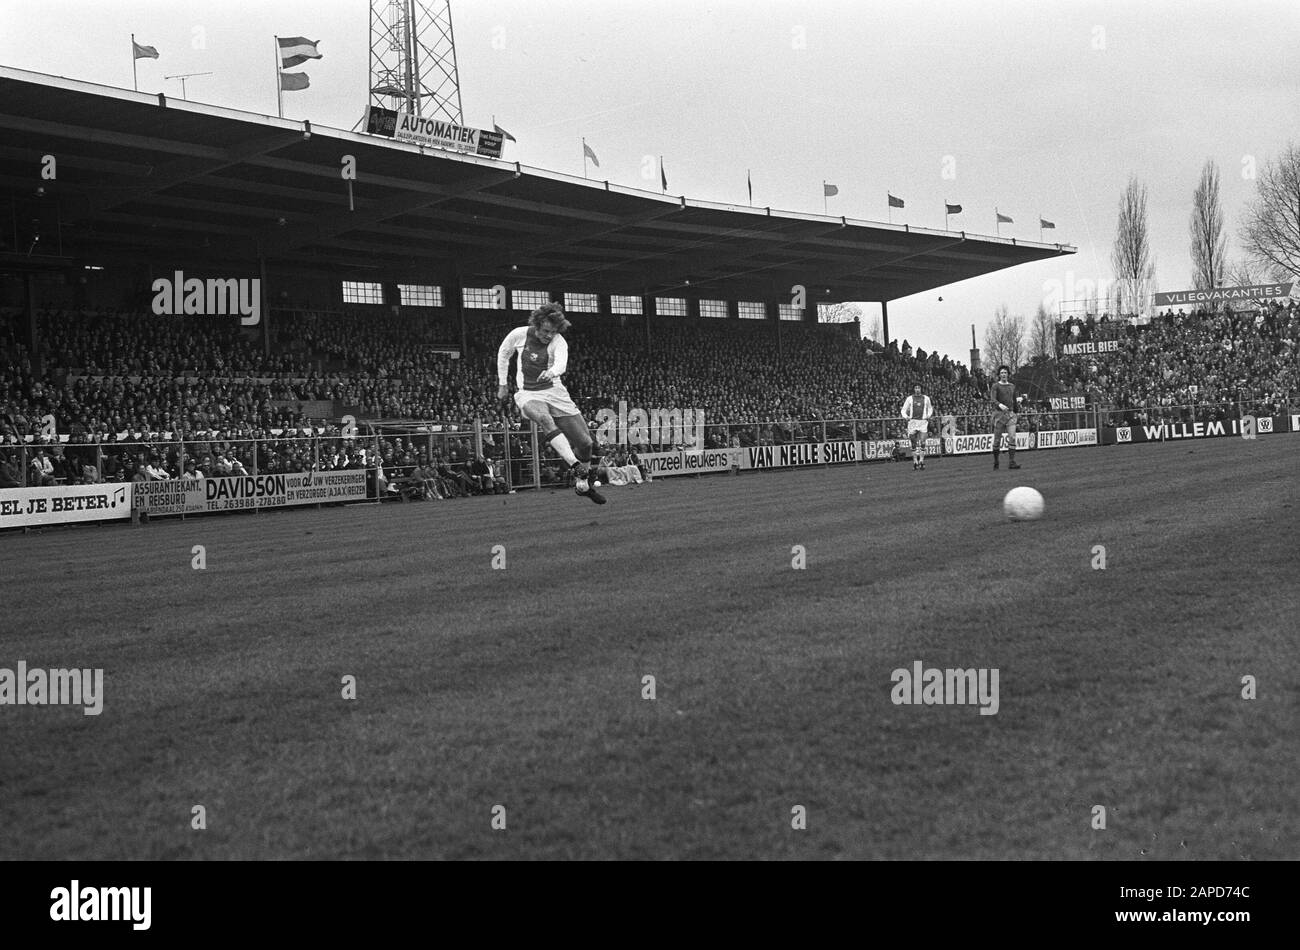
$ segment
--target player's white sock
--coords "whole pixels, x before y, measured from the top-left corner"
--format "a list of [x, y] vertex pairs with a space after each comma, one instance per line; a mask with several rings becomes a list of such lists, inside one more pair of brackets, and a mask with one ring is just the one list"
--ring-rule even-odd
[[566, 437], [562, 432], [550, 440], [551, 444], [564, 460], [570, 465], [576, 464], [577, 459]]

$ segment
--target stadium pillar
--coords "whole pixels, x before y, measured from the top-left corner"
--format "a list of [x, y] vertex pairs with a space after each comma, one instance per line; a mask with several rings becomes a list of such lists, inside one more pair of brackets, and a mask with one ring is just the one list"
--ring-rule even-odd
[[883, 300], [880, 303], [882, 311], [882, 334], [884, 339], [880, 342], [887, 346], [890, 339], [888, 316], [887, 301]]
[[463, 357], [467, 352], [467, 332], [463, 300], [463, 284], [460, 276], [459, 267], [446, 283], [444, 298], [444, 306], [450, 308], [455, 317], [457, 325], [459, 338], [459, 345]]
[[261, 309], [261, 332], [264, 356], [269, 358], [271, 349], [270, 342], [271, 338], [269, 298], [266, 263], [265, 258], [259, 256], [260, 295], [261, 299], [259, 305]]

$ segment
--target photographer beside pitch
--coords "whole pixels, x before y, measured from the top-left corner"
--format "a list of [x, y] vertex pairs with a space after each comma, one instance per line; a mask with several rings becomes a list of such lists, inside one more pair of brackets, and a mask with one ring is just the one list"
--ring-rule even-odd
[[1015, 386], [1010, 381], [1010, 367], [1003, 365], [998, 368], [998, 380], [991, 385], [989, 397], [995, 408], [993, 415], [993, 466], [995, 470], [999, 468], [999, 449], [1002, 433], [1007, 433], [1009, 469], [1017, 469], [1021, 467], [1015, 460], [1016, 423], [1017, 419], [1015, 408], [1018, 401]]

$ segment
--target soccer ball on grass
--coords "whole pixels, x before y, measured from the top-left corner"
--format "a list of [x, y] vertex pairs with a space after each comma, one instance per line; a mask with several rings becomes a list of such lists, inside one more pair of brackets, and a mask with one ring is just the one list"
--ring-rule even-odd
[[1021, 486], [1013, 489], [1007, 493], [1003, 501], [1004, 512], [1009, 519], [1018, 521], [1039, 519], [1042, 515], [1044, 510], [1044, 501], [1042, 495], [1033, 488]]

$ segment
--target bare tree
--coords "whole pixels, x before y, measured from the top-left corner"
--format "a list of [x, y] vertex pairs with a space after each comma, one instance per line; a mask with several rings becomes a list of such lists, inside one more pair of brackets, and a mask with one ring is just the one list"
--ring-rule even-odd
[[1104, 307], [1103, 312], [1109, 314], [1113, 317], [1118, 318], [1123, 310], [1123, 290], [1121, 286], [1118, 282], [1113, 282], [1107, 291], [1107, 295]]
[[1111, 261], [1119, 287], [1120, 315], [1143, 313], [1147, 309], [1155, 274], [1155, 261], [1150, 250], [1147, 216], [1147, 188], [1132, 176], [1121, 198], [1117, 231], [1111, 257]]
[[996, 367], [1003, 362], [1004, 345], [1003, 341], [1005, 321], [1008, 315], [1008, 306], [1004, 303], [996, 307], [993, 319], [985, 325], [983, 345], [983, 360], [988, 366]]
[[1019, 368], [1027, 358], [1027, 350], [1025, 340], [1025, 322], [1023, 317], [1017, 315], [1008, 319], [1006, 334], [1006, 363], [1014, 370]]
[[1265, 162], [1256, 183], [1256, 196], [1246, 209], [1239, 237], [1249, 258], [1261, 271], [1288, 278], [1300, 277], [1300, 148], [1291, 142], [1279, 158]]
[[840, 302], [819, 308], [818, 320], [823, 323], [847, 323], [862, 319], [862, 310], [854, 303]]
[[1025, 331], [1023, 318], [1010, 316], [1006, 304], [1001, 304], [995, 311], [994, 318], [986, 326], [984, 334], [984, 356], [988, 366], [994, 368], [1005, 363], [1014, 371], [1020, 366], [1025, 354]]
[[882, 319], [880, 314], [876, 314], [871, 321], [868, 336], [871, 340], [884, 344]]
[[1193, 196], [1193, 208], [1189, 225], [1193, 271], [1193, 287], [1198, 290], [1208, 290], [1220, 285], [1226, 273], [1227, 265], [1226, 238], [1223, 227], [1224, 221], [1220, 197], [1219, 171], [1213, 159], [1207, 159], [1203, 167], [1200, 180]]
[[1028, 355], [1030, 359], [1040, 356], [1052, 358], [1056, 355], [1056, 322], [1048, 312], [1044, 304], [1040, 302], [1029, 328], [1028, 341]]
[[1231, 286], [1249, 286], [1272, 282], [1281, 282], [1287, 280], [1288, 276], [1271, 264], [1261, 264], [1258, 260], [1247, 257], [1234, 260], [1227, 268], [1227, 278]]

